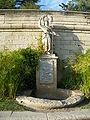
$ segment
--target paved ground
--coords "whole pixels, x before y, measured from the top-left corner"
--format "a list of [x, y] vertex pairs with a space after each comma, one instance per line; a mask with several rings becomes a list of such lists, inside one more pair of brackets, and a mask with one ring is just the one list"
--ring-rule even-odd
[[29, 111], [19, 112], [5, 111], [0, 111], [0, 120], [90, 120], [90, 109], [85, 109], [83, 110], [76, 111], [64, 112], [33, 112]]

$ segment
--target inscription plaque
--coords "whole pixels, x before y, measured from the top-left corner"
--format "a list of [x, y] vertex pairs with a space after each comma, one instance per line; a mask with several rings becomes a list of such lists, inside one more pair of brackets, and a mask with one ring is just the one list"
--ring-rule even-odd
[[45, 61], [40, 61], [40, 84], [52, 84], [53, 82], [53, 73], [54, 75], [53, 70], [53, 61], [43, 60]]

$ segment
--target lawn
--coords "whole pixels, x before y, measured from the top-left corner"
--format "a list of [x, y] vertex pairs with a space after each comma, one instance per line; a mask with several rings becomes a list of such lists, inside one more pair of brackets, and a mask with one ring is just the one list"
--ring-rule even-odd
[[23, 106], [19, 105], [16, 101], [8, 98], [3, 98], [5, 99], [0, 99], [0, 111], [24, 111], [25, 110]]
[[89, 108], [90, 110], [90, 98], [86, 99], [79, 105], [81, 109], [88, 109]]

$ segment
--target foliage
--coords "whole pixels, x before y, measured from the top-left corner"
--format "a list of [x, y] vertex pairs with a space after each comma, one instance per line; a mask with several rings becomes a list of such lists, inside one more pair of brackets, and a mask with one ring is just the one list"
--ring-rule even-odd
[[0, 0], [0, 9], [11, 9], [15, 8], [13, 9], [17, 8], [16, 5], [18, 3], [20, 3], [20, 7], [18, 8], [25, 9], [39, 9], [39, 6], [35, 4], [36, 2], [37, 4], [38, 0], [22, 0], [24, 1], [16, 0]]
[[90, 109], [90, 98], [86, 99], [85, 97], [85, 101], [84, 99], [83, 103], [81, 103], [80, 108], [83, 109]]
[[[83, 1], [88, 3], [86, 4], [90, 4], [90, 0], [84, 0]], [[81, 2], [81, 0], [80, 0], [74, 0], [72, 1]]]
[[0, 52], [0, 97], [9, 96], [11, 98], [15, 98], [16, 96], [17, 90], [28, 88], [28, 85], [31, 89], [32, 88], [35, 86], [35, 77], [36, 67], [38, 63], [39, 55], [40, 57], [40, 52], [36, 50], [33, 50], [29, 47], [25, 49], [20, 49], [17, 51], [9, 52], [5, 50], [2, 52]]
[[60, 83], [60, 87], [62, 88], [75, 90], [73, 89], [80, 89], [81, 80], [81, 76], [79, 79], [78, 76], [80, 75], [76, 74], [76, 72], [74, 70], [73, 65], [74, 67], [73, 62], [71, 64], [71, 60], [67, 59], [68, 60], [59, 61], [61, 62], [60, 65], [61, 63], [60, 68], [61, 66], [62, 79]]
[[64, 9], [62, 10], [68, 11], [66, 10], [71, 11], [85, 11], [89, 12], [90, 10], [90, 1], [88, 0], [70, 0], [67, 4], [61, 3], [63, 4], [58, 5]]
[[81, 109], [90, 109], [90, 102], [85, 105], [81, 106]]
[[81, 85], [80, 87], [83, 92], [85, 93], [86, 97], [90, 97], [90, 50], [88, 50], [84, 55], [80, 56], [77, 57], [76, 64], [75, 63], [74, 68], [77, 74], [80, 74], [82, 80]]
[[85, 95], [86, 97], [90, 97], [90, 50], [88, 50], [85, 54], [81, 55], [78, 55], [75, 60], [62, 61], [62, 76], [63, 76], [62, 78], [61, 85], [63, 88], [76, 89], [81, 89]]
[[33, 2], [30, 2], [26, 1], [18, 8], [23, 9], [39, 9], [39, 6], [37, 5]]
[[37, 49], [40, 53], [44, 54], [44, 51], [42, 47], [42, 33], [41, 33], [39, 38], [38, 41], [38, 45]]
[[12, 7], [12, 0], [0, 0], [0, 9], [12, 9], [13, 5]]
[[5, 99], [0, 99], [0, 111], [24, 111], [25, 110], [24, 107], [19, 105], [15, 100], [7, 98], [3, 98]]

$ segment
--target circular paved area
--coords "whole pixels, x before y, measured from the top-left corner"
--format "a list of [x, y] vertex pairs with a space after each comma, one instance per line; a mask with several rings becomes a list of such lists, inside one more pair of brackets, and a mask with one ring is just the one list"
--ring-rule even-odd
[[21, 96], [17, 97], [16, 99], [19, 103], [20, 104], [34, 109], [38, 110], [43, 109], [48, 109], [46, 110], [50, 109], [61, 108], [66, 107], [70, 107], [75, 105], [79, 103], [84, 100], [84, 96], [78, 95], [73, 95], [64, 100], [55, 100], [43, 99], [31, 97]]

